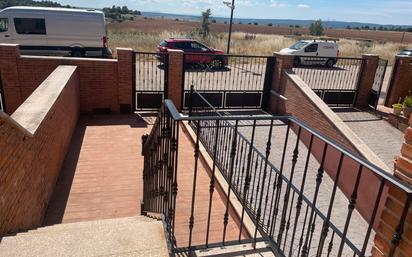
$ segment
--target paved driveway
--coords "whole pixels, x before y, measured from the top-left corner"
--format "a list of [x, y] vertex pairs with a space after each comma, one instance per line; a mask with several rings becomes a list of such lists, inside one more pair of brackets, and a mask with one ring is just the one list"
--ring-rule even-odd
[[367, 144], [370, 149], [386, 164], [390, 170], [393, 170], [393, 161], [395, 156], [399, 155], [402, 143], [404, 142], [403, 133], [389, 124], [388, 122], [377, 116], [371, 113], [357, 110], [352, 108], [333, 108], [335, 112], [356, 135]]

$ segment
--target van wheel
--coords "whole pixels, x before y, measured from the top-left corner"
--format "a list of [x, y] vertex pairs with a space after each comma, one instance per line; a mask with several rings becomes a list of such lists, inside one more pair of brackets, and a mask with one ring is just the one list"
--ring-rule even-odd
[[293, 62], [294, 66], [295, 67], [296, 67], [300, 66], [301, 62], [299, 57], [296, 57], [294, 60], [294, 64]]
[[84, 51], [83, 50], [79, 48], [76, 48], [71, 51], [71, 56], [74, 57], [84, 57], [85, 55]]
[[326, 67], [331, 68], [334, 66], [335, 62], [335, 60], [333, 59], [328, 59], [326, 63], [325, 64]]

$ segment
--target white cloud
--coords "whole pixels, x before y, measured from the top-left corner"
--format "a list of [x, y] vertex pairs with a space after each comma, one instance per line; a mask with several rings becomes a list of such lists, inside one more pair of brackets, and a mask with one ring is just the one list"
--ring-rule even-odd
[[298, 4], [297, 7], [302, 9], [306, 9], [311, 7], [310, 6], [306, 4]]
[[271, 0], [270, 2], [271, 2], [270, 6], [274, 8], [281, 8], [286, 7], [286, 4], [282, 3], [278, 2], [280, 1]]

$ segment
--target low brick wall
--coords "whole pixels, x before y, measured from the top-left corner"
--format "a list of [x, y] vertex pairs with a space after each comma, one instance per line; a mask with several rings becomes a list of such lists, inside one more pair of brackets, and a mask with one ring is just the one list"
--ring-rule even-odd
[[27, 99], [11, 116], [0, 111], [0, 202], [0, 236], [13, 232], [29, 229], [41, 225], [46, 208], [57, 179], [79, 116], [79, 80], [77, 68], [73, 66], [59, 66]]
[[[103, 59], [79, 58], [51, 57], [29, 56], [21, 56], [17, 45], [8, 45], [0, 44], [0, 74], [2, 78], [4, 93], [6, 101], [6, 112], [13, 113], [20, 105], [54, 69], [60, 65], [74, 65], [78, 67], [79, 84], [80, 94], [80, 110], [82, 113], [105, 112], [119, 113], [121, 110], [120, 106], [128, 105], [130, 110], [132, 103], [132, 68], [131, 64], [132, 56], [132, 49], [118, 49], [119, 56], [119, 60]], [[122, 108], [123, 113], [127, 108]]]

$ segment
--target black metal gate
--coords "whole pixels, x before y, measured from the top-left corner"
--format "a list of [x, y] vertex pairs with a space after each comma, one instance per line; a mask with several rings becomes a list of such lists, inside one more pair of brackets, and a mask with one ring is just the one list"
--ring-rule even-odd
[[132, 64], [133, 68], [132, 75], [133, 73], [133, 86], [132, 90], [133, 94], [133, 110], [157, 110], [161, 107], [163, 100], [167, 98], [168, 92], [167, 93], [168, 77], [168, 67], [169, 57], [167, 53], [139, 52], [134, 52]]
[[388, 61], [388, 60], [383, 59], [379, 59], [378, 67], [377, 67], [374, 80], [373, 86], [370, 92], [368, 104], [372, 109], [376, 110], [376, 109], [378, 105], [381, 92], [387, 67]]
[[[312, 57], [296, 56], [296, 60], [293, 69], [294, 72], [301, 77], [304, 82], [327, 104], [330, 106], [354, 106], [358, 93], [360, 81], [364, 67], [364, 59], [360, 58], [342, 58]], [[332, 66], [326, 64], [330, 60], [332, 60], [333, 64]]]
[[3, 112], [7, 111], [5, 109], [5, 101], [3, 87], [1, 73], [0, 76], [0, 110], [5, 111]]
[[[188, 109], [190, 101], [190, 88], [192, 86], [217, 109], [262, 109], [267, 105], [276, 57], [258, 56], [230, 55], [200, 54], [193, 53], [184, 53], [183, 83], [183, 107]], [[193, 105], [202, 104], [194, 99]]]

